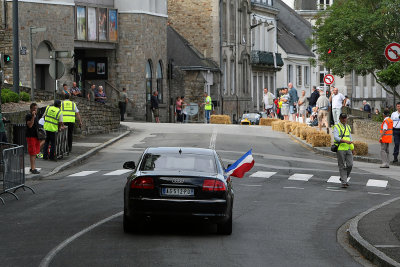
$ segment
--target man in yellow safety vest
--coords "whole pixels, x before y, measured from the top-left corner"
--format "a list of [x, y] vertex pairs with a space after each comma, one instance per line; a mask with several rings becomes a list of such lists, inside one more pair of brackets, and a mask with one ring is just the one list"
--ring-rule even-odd
[[335, 125], [333, 130], [334, 140], [335, 145], [338, 146], [337, 155], [340, 176], [340, 180], [343, 188], [347, 188], [349, 186], [348, 182], [348, 178], [351, 172], [353, 164], [353, 160], [354, 146], [352, 141], [351, 132], [351, 127], [347, 123], [347, 114], [341, 113], [339, 116], [339, 123]]
[[73, 134], [76, 118], [76, 116], [79, 120], [79, 125], [81, 128], [82, 124], [82, 120], [78, 109], [76, 103], [72, 102], [74, 101], [69, 100], [69, 95], [65, 95], [64, 98], [66, 99], [62, 102], [61, 106], [61, 110], [63, 115], [63, 121], [64, 125], [68, 126], [68, 146], [69, 150], [67, 151], [71, 152], [72, 148]]
[[[61, 100], [55, 100], [53, 106], [47, 106], [44, 116], [45, 120], [44, 125], [44, 129], [46, 132], [46, 136], [45, 143], [43, 149], [44, 153], [43, 154], [43, 159], [47, 160], [48, 159], [56, 161], [55, 149], [56, 143], [56, 135], [58, 131], [60, 131], [63, 125], [63, 115], [60, 108], [61, 106]], [[48, 152], [49, 144], [50, 146], [50, 156]]]
[[205, 103], [201, 104], [205, 106], [205, 122], [208, 123], [210, 122], [210, 116], [212, 109], [212, 100], [210, 96], [209, 97], [207, 92], [204, 92], [205, 102]]

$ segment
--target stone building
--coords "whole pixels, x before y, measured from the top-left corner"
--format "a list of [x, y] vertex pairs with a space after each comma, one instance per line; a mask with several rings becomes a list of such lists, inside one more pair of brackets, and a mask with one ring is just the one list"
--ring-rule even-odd
[[212, 83], [220, 82], [219, 84], [211, 85], [209, 93], [213, 99], [214, 109], [219, 113], [230, 115], [234, 121], [245, 112], [253, 109], [254, 106], [252, 102], [250, 77], [251, 73], [250, 56], [251, 49], [250, 34], [250, 21], [251, 7], [250, 0], [200, 0], [196, 1], [188, 0], [168, 0], [168, 8], [169, 22], [174, 29], [180, 34], [202, 54], [202, 57], [210, 59], [217, 63], [221, 71], [221, 79]]
[[[20, 47], [27, 50], [26, 55], [20, 54], [20, 79], [23, 85], [31, 86], [36, 90], [55, 91], [55, 83], [49, 73], [49, 66], [52, 60], [50, 56], [53, 51], [72, 51], [74, 56], [60, 59], [64, 64], [65, 68], [64, 75], [58, 81], [57, 87], [61, 89], [61, 84], [65, 82], [70, 87], [75, 80], [82, 90], [86, 91], [92, 83], [103, 86], [109, 98], [108, 102], [115, 101], [123, 87], [127, 87], [128, 97], [133, 101], [133, 105], [128, 105], [128, 113], [136, 120], [151, 121], [150, 101], [151, 91], [159, 90], [161, 121], [165, 122], [169, 120], [169, 109], [168, 105], [169, 93], [166, 85], [167, 53], [167, 0], [82, 0], [78, 1], [70, 0], [55, 0], [51, 1], [39, 0], [19, 0], [19, 33]], [[10, 46], [5, 35], [12, 33], [12, 2], [3, 0], [0, 12], [1, 20], [0, 40], [2, 49], [6, 50]], [[33, 75], [34, 83], [31, 85], [31, 72], [30, 62], [31, 51], [33, 54], [34, 62]], [[46, 28], [44, 32], [30, 33], [31, 27]], [[32, 41], [33, 51], [30, 50], [30, 35], [32, 35]]]

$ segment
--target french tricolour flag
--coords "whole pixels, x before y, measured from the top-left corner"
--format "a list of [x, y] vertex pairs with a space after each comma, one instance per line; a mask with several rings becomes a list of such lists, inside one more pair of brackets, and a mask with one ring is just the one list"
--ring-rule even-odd
[[253, 168], [255, 162], [252, 155], [252, 149], [251, 149], [233, 164], [226, 169], [225, 172], [226, 172], [228, 176], [233, 176], [238, 178], [242, 178], [246, 172], [247, 172]]

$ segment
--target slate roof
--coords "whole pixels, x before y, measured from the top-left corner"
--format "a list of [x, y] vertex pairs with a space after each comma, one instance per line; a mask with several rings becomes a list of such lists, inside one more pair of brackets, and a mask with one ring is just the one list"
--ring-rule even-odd
[[314, 55], [306, 45], [298, 39], [296, 37], [282, 21], [278, 21], [278, 43], [286, 53], [300, 55], [314, 57]]
[[172, 27], [168, 25], [167, 30], [167, 53], [168, 61], [172, 59], [174, 65], [179, 67], [185, 70], [201, 70], [220, 71], [218, 65], [213, 61], [209, 59], [204, 58], [202, 54], [196, 49], [182, 36]]

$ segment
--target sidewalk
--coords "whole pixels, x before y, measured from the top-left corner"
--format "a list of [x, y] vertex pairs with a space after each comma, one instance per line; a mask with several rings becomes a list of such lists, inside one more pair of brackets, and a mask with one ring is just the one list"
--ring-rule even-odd
[[40, 174], [34, 175], [29, 172], [30, 166], [29, 155], [25, 153], [25, 169], [26, 179], [38, 179], [50, 176], [62, 171], [68, 168], [78, 164], [92, 156], [100, 150], [117, 141], [128, 135], [130, 132], [125, 127], [121, 127], [120, 130], [104, 134], [100, 134], [87, 136], [74, 136], [73, 143], [72, 152], [67, 156], [63, 158], [58, 160], [57, 162], [53, 161], [40, 159], [36, 158], [36, 167], [40, 172]]
[[[349, 241], [363, 256], [378, 266], [396, 266], [400, 267], [400, 196], [370, 209], [353, 218], [350, 222], [350, 226], [348, 230]], [[359, 161], [380, 164], [380, 143], [374, 140], [369, 140], [353, 134], [352, 136], [354, 141], [360, 141], [368, 143], [368, 156], [354, 156], [354, 161]], [[297, 137], [289, 135], [294, 139], [315, 152], [327, 156], [336, 157], [336, 153], [330, 151], [330, 147], [314, 147]], [[393, 167], [391, 162], [390, 169], [385, 169], [381, 171], [386, 173], [396, 171], [398, 174], [397, 165]], [[393, 152], [393, 144], [391, 144], [389, 152]], [[393, 161], [393, 156], [390, 154], [390, 160]], [[379, 164], [375, 167], [379, 169]]]

